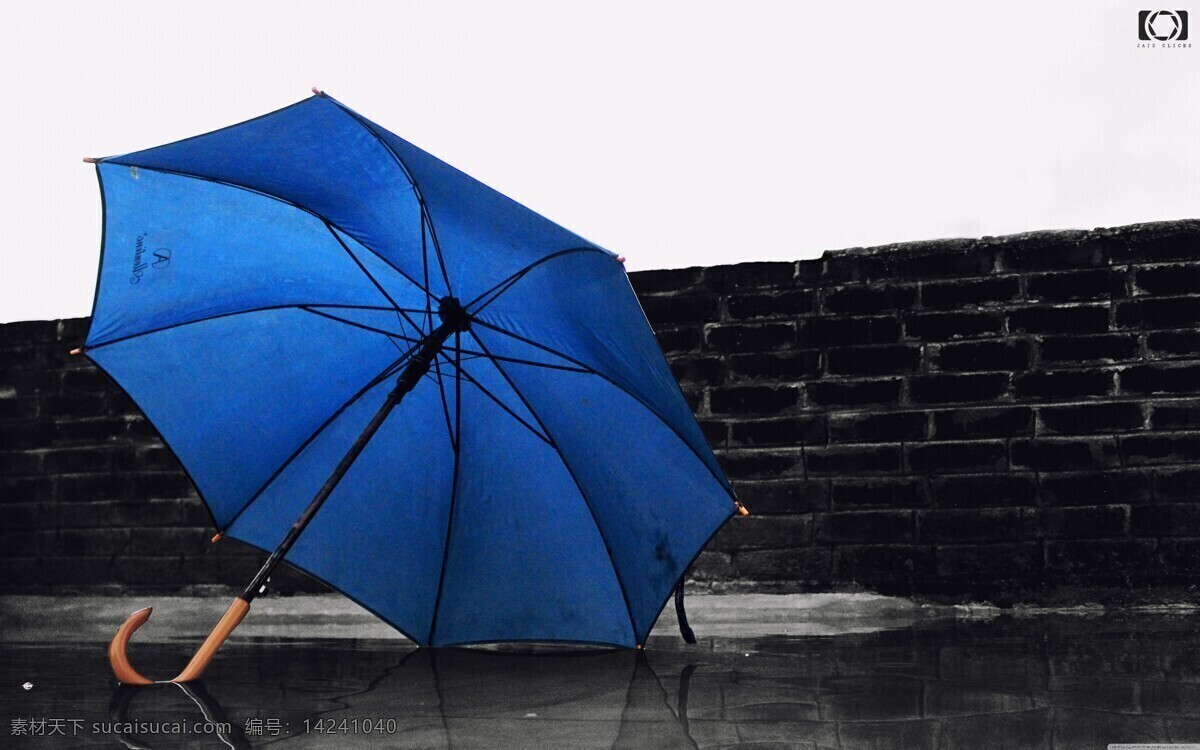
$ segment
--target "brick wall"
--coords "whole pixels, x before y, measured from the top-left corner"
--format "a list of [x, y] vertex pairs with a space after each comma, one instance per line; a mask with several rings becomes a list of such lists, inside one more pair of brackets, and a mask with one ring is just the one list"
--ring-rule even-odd
[[[689, 400], [752, 517], [734, 519], [699, 559], [693, 576], [706, 585], [813, 591], [859, 586], [884, 592], [1006, 600], [1077, 586], [1128, 588], [1191, 584], [1200, 567], [1200, 220], [1113, 229], [929, 242], [827, 253], [817, 260], [633, 273], [632, 280]], [[208, 545], [207, 513], [140, 412], [85, 361], [65, 355], [82, 337], [85, 320], [0, 325], [0, 501], [4, 520], [0, 534], [4, 590], [111, 584], [167, 590], [190, 584], [245, 584], [262, 556], [233, 542]], [[317, 585], [295, 574], [277, 583], [280, 589], [315, 589]]]

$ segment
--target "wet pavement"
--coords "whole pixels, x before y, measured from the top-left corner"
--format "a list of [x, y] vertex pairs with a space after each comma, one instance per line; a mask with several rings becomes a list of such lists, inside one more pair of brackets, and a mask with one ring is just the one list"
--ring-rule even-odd
[[[3, 747], [155, 747], [674, 748], [1103, 748], [1110, 743], [1200, 743], [1200, 617], [1189, 610], [1167, 613], [1080, 612], [1019, 617], [993, 612], [934, 613], [901, 600], [833, 604], [833, 599], [787, 617], [754, 617], [749, 598], [695, 597], [698, 644], [689, 647], [664, 626], [652, 636], [645, 652], [591, 649], [416, 649], [400, 638], [360, 637], [372, 624], [344, 614], [345, 630], [319, 620], [321, 607], [295, 614], [312, 603], [275, 604], [277, 621], [291, 607], [293, 622], [277, 635], [240, 631], [222, 650], [204, 680], [186, 691], [175, 685], [118, 689], [109, 674], [100, 629], [116, 625], [105, 617], [78, 642], [70, 637], [72, 616], [44, 618], [60, 624], [37, 628], [8, 600], [1, 609], [5, 646], [0, 668]], [[139, 633], [130, 649], [135, 666], [150, 675], [176, 672], [198, 644], [191, 634], [211, 625], [205, 620], [192, 627], [160, 627], [158, 635]], [[827, 634], [839, 621], [856, 633]], [[247, 622], [270, 619], [271, 612], [257, 611]], [[876, 610], [869, 618], [854, 615], [869, 604]], [[223, 603], [200, 603], [215, 615]], [[302, 630], [338, 637], [300, 637]]]

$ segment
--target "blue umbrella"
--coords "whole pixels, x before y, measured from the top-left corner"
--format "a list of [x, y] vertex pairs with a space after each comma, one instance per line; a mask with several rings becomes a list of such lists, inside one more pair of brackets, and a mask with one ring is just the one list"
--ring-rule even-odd
[[[103, 245], [91, 326], [81, 350], [121, 386], [155, 425], [199, 490], [218, 532], [271, 553], [269, 559], [176, 681], [197, 678], [282, 559], [348, 596], [421, 645], [553, 640], [640, 647], [692, 560], [739, 505], [654, 339], [619, 258], [467, 176], [314, 89], [314, 97], [234, 126], [128, 155], [94, 159], [104, 203]], [[145, 681], [124, 658], [128, 636], [150, 616], [148, 608], [131, 615], [109, 648], [114, 667], [123, 682]]]

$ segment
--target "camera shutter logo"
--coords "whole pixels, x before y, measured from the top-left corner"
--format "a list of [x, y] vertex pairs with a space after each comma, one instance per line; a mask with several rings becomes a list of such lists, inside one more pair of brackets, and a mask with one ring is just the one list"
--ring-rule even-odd
[[1140, 40], [1164, 42], [1183, 41], [1188, 40], [1188, 10], [1141, 10], [1138, 15], [1139, 27], [1138, 32]]

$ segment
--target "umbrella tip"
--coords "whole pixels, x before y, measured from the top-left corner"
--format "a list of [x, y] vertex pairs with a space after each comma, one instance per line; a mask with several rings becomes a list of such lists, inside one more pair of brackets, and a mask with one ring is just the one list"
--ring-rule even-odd
[[215, 543], [219, 541], [223, 536], [223, 532], [219, 531], [211, 538], [211, 543]]
[[618, 255], [617, 257], [616, 255], [616, 260], [620, 263], [624, 264], [626, 261], [626, 257], [622, 255]]
[[319, 88], [314, 86], [311, 90], [314, 95], [319, 96], [324, 96], [324, 92]]
[[101, 161], [97, 158], [89, 157], [84, 157], [83, 160], [84, 163], [95, 164], [99, 163]]
[[740, 502], [737, 502], [737, 508], [739, 513], [744, 516], [749, 516], [750, 514], [749, 510]]
[[85, 353], [87, 351], [86, 347], [79, 347], [71, 350], [69, 353], [71, 355], [77, 355]]

